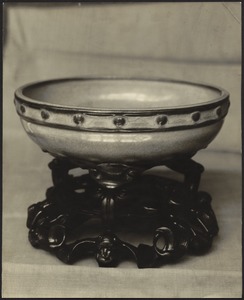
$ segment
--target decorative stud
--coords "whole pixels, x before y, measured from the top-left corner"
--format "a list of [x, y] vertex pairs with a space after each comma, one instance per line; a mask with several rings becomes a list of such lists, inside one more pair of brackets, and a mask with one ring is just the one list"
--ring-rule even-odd
[[126, 121], [124, 117], [115, 117], [113, 121], [114, 125], [118, 127], [121, 127], [125, 125]]
[[191, 116], [192, 120], [195, 122], [197, 122], [200, 118], [200, 112], [194, 112]]
[[26, 109], [24, 105], [22, 104], [21, 103], [20, 108], [21, 113], [23, 113], [23, 115], [26, 111]]
[[74, 123], [78, 125], [83, 123], [85, 120], [84, 116], [80, 114], [78, 114], [74, 116], [73, 119]]
[[46, 120], [47, 119], [50, 117], [49, 112], [47, 110], [43, 110], [42, 109], [41, 114], [42, 119]]
[[163, 115], [160, 116], [156, 118], [158, 119], [156, 120], [158, 125], [162, 126], [166, 124], [168, 120], [167, 116]]

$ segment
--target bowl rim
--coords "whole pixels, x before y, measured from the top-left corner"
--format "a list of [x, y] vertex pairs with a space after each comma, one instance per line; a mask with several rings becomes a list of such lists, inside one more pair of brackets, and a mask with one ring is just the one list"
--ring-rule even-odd
[[[107, 113], [108, 114], [122, 114], [120, 113], [129, 114], [133, 114], [142, 115], [146, 114], [162, 112], [182, 112], [182, 111], [186, 112], [193, 109], [207, 109], [222, 103], [229, 100], [229, 93], [224, 89], [218, 86], [209, 84], [202, 82], [189, 81], [176, 79], [164, 78], [156, 78], [134, 77], [126, 77], [104, 76], [94, 77], [70, 77], [50, 79], [31, 82], [27, 84], [23, 85], [16, 89], [14, 94], [15, 100], [20, 101], [24, 103], [28, 106], [39, 108], [50, 108], [55, 111], [55, 110], [70, 111], [78, 111], [94, 113], [101, 114]], [[64, 105], [47, 102], [45, 102], [28, 97], [24, 95], [24, 90], [32, 86], [37, 86], [41, 85], [46, 84], [58, 83], [66, 81], [91, 81], [95, 80], [119, 80], [123, 81], [124, 80], [128, 81], [129, 80], [153, 82], [166, 82], [170, 83], [191, 85], [205, 88], [214, 90], [219, 92], [220, 96], [211, 100], [199, 103], [193, 104], [173, 106], [161, 107], [146, 108], [134, 109], [119, 109], [97, 108], [91, 108], [79, 106]]]

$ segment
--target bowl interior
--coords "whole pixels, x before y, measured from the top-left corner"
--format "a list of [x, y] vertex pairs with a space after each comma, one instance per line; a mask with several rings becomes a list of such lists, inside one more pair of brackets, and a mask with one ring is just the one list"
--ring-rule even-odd
[[80, 107], [88, 109], [124, 109], [128, 110], [146, 109], [150, 109], [196, 105], [207, 102], [211, 102], [221, 96], [221, 90], [207, 86], [181, 82], [167, 81], [158, 81], [110, 79], [74, 79], [70, 80], [61, 80], [37, 83], [26, 87], [22, 90], [23, 95], [35, 101], [63, 106]]

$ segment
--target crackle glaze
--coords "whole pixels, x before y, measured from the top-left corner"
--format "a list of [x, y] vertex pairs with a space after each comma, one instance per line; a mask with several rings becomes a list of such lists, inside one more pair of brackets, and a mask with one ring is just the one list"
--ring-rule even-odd
[[207, 147], [221, 129], [229, 108], [229, 93], [220, 88], [203, 84], [165, 79], [158, 79], [150, 80], [146, 79], [102, 78], [75, 78], [73, 79], [59, 79], [29, 84], [19, 88], [15, 94], [15, 105], [23, 126], [29, 137], [45, 151], [56, 157], [65, 157], [79, 164], [90, 162], [98, 164], [105, 163], [148, 164], [155, 165], [181, 156], [191, 157], [199, 150]]

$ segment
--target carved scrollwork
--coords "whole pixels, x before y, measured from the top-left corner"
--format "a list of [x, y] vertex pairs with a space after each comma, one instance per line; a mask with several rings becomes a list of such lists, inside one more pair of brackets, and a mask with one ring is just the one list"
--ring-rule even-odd
[[[126, 181], [115, 188], [109, 188], [98, 183], [88, 175], [82, 175], [78, 177], [73, 177], [68, 174], [69, 170], [77, 166], [56, 160], [50, 164], [55, 185], [47, 190], [45, 200], [29, 206], [27, 225], [29, 229], [29, 240], [33, 247], [43, 249], [54, 254], [65, 263], [71, 264], [87, 256], [93, 255], [101, 267], [117, 266], [123, 259], [131, 259], [135, 260], [139, 268], [153, 267], [178, 260], [185, 254], [201, 254], [207, 251], [211, 246], [213, 238], [218, 232], [217, 220], [211, 207], [211, 197], [207, 192], [197, 191], [202, 167], [192, 161], [183, 162], [191, 167], [196, 176], [190, 173], [188, 168], [185, 174], [185, 182], [183, 183], [157, 176], [149, 175], [138, 176], [132, 181]], [[132, 228], [139, 227], [143, 228], [151, 224], [154, 229], [154, 233], [152, 237], [152, 245], [139, 244], [137, 247], [121, 240], [115, 233], [120, 224], [133, 224]], [[73, 231], [89, 221], [96, 219], [101, 220], [103, 233], [91, 238], [72, 238]], [[178, 171], [184, 173], [184, 167], [177, 166]], [[175, 165], [171, 164], [171, 168], [175, 169]], [[124, 167], [127, 173], [129, 169]]]

